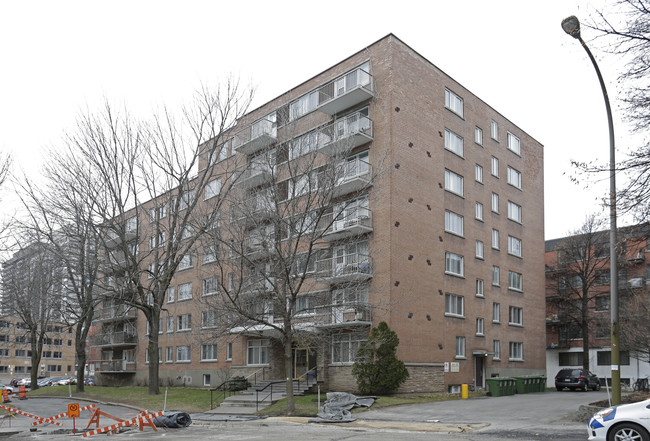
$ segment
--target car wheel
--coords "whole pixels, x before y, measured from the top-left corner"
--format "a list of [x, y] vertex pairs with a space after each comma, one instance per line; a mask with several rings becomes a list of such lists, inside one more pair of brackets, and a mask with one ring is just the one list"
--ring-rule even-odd
[[586, 382], [582, 387], [582, 391], [585, 392], [589, 391], [588, 390], [588, 386]]
[[650, 437], [645, 429], [635, 423], [625, 422], [616, 426], [610, 430], [607, 437], [607, 441], [650, 441]]
[[596, 383], [596, 386], [592, 388], [594, 391], [598, 391], [602, 388], [601, 387], [600, 383]]

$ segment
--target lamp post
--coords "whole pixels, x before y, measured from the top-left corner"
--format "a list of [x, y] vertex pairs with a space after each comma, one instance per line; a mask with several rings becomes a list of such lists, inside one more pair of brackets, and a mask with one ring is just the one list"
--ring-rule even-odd
[[618, 282], [617, 259], [617, 235], [616, 190], [615, 171], [616, 167], [615, 156], [615, 145], [612, 113], [606, 87], [595, 59], [580, 34], [580, 24], [578, 18], [574, 16], [570, 16], [562, 21], [561, 26], [565, 32], [579, 41], [587, 53], [596, 71], [602, 91], [606, 108], [608, 121], [610, 148], [609, 175], [610, 187], [610, 196], [609, 200], [610, 212], [610, 277], [611, 341], [611, 358], [612, 404], [617, 405], [621, 403], [620, 371], [620, 329], [618, 303]]

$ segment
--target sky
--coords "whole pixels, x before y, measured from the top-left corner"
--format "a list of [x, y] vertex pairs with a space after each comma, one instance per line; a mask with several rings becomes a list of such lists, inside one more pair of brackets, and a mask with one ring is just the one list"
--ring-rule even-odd
[[[427, 1], [419, 0], [350, 2], [264, 1], [153, 0], [73, 1], [41, 1], [23, 0], [0, 2], [0, 150], [14, 155], [14, 171], [36, 177], [43, 162], [44, 149], [60, 146], [64, 132], [73, 130], [79, 113], [98, 110], [105, 100], [127, 106], [134, 113], [143, 115], [164, 105], [174, 108], [189, 101], [200, 85], [217, 85], [231, 75], [256, 88], [254, 107], [261, 105], [383, 37], [391, 32], [545, 146], [545, 238], [550, 239], [564, 236], [580, 227], [588, 213], [607, 213], [599, 203], [608, 191], [607, 175], [574, 183], [575, 170], [569, 161], [609, 160], [609, 142], [605, 107], [595, 71], [580, 44], [561, 30], [561, 19], [574, 14], [584, 21], [606, 0], [548, 0], [544, 2], [499, 0]], [[612, 97], [618, 149], [624, 151], [630, 139], [615, 99], [619, 92], [617, 59], [593, 49]], [[596, 35], [584, 28], [583, 37], [588, 40]], [[632, 223], [623, 219], [619, 225]]]

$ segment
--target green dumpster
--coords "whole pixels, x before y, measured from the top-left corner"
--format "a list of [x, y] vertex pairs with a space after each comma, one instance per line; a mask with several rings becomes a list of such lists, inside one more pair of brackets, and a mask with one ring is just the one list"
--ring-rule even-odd
[[486, 379], [490, 394], [494, 397], [504, 396], [509, 395], [513, 395], [515, 390], [516, 384], [515, 380], [513, 378], [505, 377], [494, 377]]
[[516, 382], [516, 393], [518, 394], [522, 394], [529, 393], [530, 391], [529, 381], [529, 377], [527, 376], [516, 376], [514, 378]]

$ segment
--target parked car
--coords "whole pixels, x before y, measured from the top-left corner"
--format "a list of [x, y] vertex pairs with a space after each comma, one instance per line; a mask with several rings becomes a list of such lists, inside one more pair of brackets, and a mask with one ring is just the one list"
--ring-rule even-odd
[[39, 379], [37, 383], [39, 387], [43, 387], [52, 386], [54, 383], [52, 379], [50, 378], [41, 378], [43, 379]]
[[7, 390], [11, 393], [13, 393], [15, 389], [14, 388], [14, 387], [0, 383], [0, 390]]
[[63, 377], [56, 383], [59, 385], [67, 385], [72, 384], [72, 385], [76, 384], [76, 378], [74, 377]]
[[598, 412], [591, 418], [588, 424], [588, 432], [589, 436], [588, 440], [593, 441], [633, 440], [638, 441], [650, 441], [650, 400], [646, 400], [641, 402], [611, 407]]
[[600, 380], [596, 375], [586, 370], [582, 369], [565, 368], [559, 371], [555, 378], [555, 386], [558, 391], [568, 388], [573, 391], [577, 389], [585, 391], [589, 389], [596, 390], [594, 391], [600, 390]]

